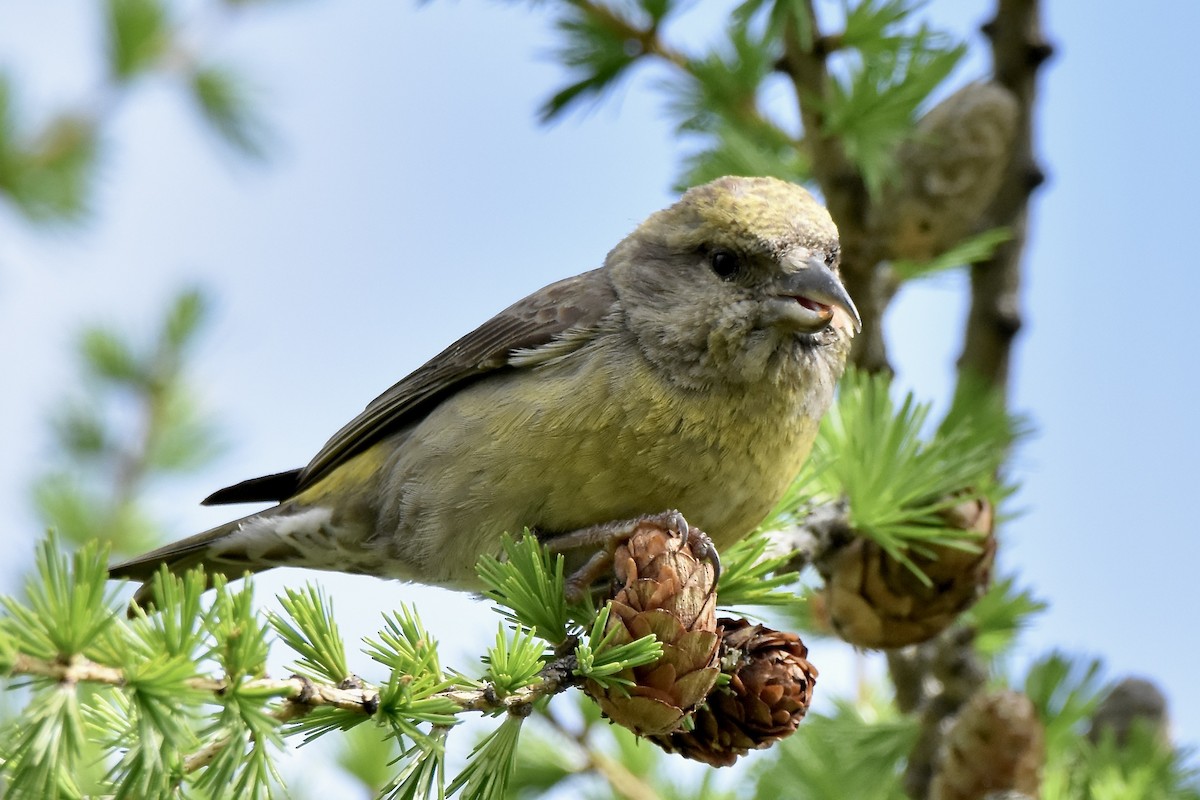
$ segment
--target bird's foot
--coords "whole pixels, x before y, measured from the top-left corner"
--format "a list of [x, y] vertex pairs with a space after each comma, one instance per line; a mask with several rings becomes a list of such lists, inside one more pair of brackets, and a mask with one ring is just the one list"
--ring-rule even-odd
[[689, 545], [696, 557], [710, 562], [714, 570], [714, 586], [720, 576], [721, 568], [718, 553], [707, 534], [698, 528], [690, 526], [682, 514], [675, 509], [625, 520], [608, 522], [584, 528], [550, 538], [547, 543], [552, 552], [559, 553], [599, 548], [584, 564], [569, 575], [564, 583], [567, 601], [576, 602], [584, 598], [596, 583], [611, 572], [615, 550], [643, 526], [657, 527], [679, 536]]

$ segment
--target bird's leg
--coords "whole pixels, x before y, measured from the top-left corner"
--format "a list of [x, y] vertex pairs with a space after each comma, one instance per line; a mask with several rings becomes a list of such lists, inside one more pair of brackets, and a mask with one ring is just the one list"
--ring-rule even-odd
[[628, 540], [639, 527], [646, 525], [657, 527], [684, 538], [698, 558], [708, 560], [714, 567], [714, 583], [719, 580], [721, 568], [718, 553], [707, 535], [698, 528], [690, 526], [678, 510], [640, 516], [632, 519], [602, 523], [551, 537], [545, 542], [552, 552], [559, 553], [595, 548], [599, 548], [584, 564], [569, 575], [565, 583], [565, 592], [568, 600], [574, 602], [582, 598], [590, 588], [612, 568], [614, 552], [618, 546]]
[[597, 551], [580, 567], [567, 576], [564, 582], [564, 595], [568, 602], [575, 603], [583, 599], [595, 584], [611, 570], [613, 565], [613, 550], [607, 547]]

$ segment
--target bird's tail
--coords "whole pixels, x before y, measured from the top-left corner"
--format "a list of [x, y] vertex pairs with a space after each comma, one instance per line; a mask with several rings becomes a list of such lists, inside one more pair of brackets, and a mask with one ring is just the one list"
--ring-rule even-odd
[[239, 530], [245, 522], [262, 515], [256, 514], [221, 525], [179, 541], [161, 547], [140, 556], [109, 566], [109, 579], [130, 579], [142, 582], [131, 602], [131, 614], [133, 603], [149, 610], [154, 604], [152, 577], [164, 563], [171, 573], [179, 575], [196, 566], [203, 566], [211, 587], [212, 576], [219, 574], [231, 579], [270, 568], [270, 564], [238, 559], [226, 549], [215, 559], [212, 546]]

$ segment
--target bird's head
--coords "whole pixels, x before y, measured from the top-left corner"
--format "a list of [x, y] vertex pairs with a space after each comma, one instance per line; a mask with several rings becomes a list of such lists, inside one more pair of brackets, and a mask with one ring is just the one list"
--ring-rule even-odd
[[714, 369], [736, 382], [765, 379], [784, 362], [808, 357], [824, 348], [844, 360], [849, 338], [861, 327], [858, 313], [838, 275], [839, 246], [837, 229], [827, 211], [804, 188], [778, 179], [725, 177], [689, 190], [675, 205], [654, 214], [612, 251], [606, 263], [634, 334], [650, 360], [695, 365], [697, 375], [711, 375]]

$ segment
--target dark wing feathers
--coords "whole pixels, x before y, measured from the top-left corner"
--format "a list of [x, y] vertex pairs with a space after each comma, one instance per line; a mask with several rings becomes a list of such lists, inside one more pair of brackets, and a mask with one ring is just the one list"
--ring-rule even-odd
[[204, 499], [201, 504], [206, 506], [239, 503], [277, 501], [295, 494], [299, 485], [301, 469], [294, 469], [288, 471], [246, 480], [234, 485], [218, 490]]
[[471, 381], [508, 366], [510, 354], [515, 350], [540, 347], [570, 328], [595, 326], [611, 310], [616, 296], [603, 270], [595, 270], [549, 285], [509, 307], [457, 341], [371, 402], [358, 416], [336, 433], [305, 468], [248, 480], [213, 493], [204, 504], [244, 502], [281, 501], [309, 487], [345, 461], [395, 431], [413, 423], [447, 395]]

